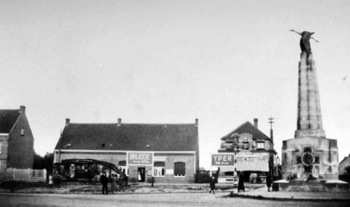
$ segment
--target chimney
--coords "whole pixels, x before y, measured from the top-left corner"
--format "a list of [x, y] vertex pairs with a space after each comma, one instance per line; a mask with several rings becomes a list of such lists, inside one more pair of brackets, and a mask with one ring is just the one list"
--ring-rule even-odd
[[20, 111], [21, 113], [25, 113], [25, 106], [20, 106]]
[[198, 118], [196, 118], [195, 121], [195, 126], [198, 127]]
[[255, 128], [258, 128], [258, 119], [256, 118], [254, 118], [254, 124]]
[[68, 118], [66, 118], [66, 121], [65, 126], [68, 126], [70, 123], [70, 119]]
[[118, 122], [117, 126], [121, 126], [122, 120], [121, 118], [118, 118]]

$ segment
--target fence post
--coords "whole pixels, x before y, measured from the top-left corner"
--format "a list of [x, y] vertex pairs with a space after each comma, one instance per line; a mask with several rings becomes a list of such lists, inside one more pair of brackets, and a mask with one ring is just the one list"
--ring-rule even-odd
[[12, 167], [13, 171], [13, 179], [17, 178], [15, 177], [15, 173], [16, 175], [15, 170], [17, 169], [13, 168]]

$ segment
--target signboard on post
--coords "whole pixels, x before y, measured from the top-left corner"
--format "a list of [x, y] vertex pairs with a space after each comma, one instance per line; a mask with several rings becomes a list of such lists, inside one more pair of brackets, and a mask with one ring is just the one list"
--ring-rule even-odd
[[129, 152], [128, 155], [127, 160], [128, 158], [128, 165], [152, 165], [153, 163], [153, 153], [147, 152]]
[[218, 153], [220, 154], [212, 154], [212, 166], [234, 166], [234, 154], [222, 153]]

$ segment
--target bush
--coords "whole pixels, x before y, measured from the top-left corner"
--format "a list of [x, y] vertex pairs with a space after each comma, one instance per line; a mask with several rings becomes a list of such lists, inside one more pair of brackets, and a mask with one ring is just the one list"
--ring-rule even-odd
[[350, 166], [349, 166], [345, 168], [345, 173], [341, 175], [339, 175], [339, 179], [345, 181], [346, 182], [350, 182]]
[[197, 171], [196, 175], [195, 176], [195, 183], [209, 183], [211, 179], [209, 172], [210, 171]]
[[52, 179], [54, 185], [59, 186], [60, 186], [61, 182], [62, 182], [66, 180], [63, 176], [58, 174], [59, 175], [54, 175]]

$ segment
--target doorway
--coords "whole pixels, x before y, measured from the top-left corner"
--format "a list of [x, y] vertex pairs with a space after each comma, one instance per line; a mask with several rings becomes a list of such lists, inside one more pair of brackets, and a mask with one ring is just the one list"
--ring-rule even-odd
[[138, 167], [138, 171], [137, 180], [139, 182], [145, 182], [145, 167]]

